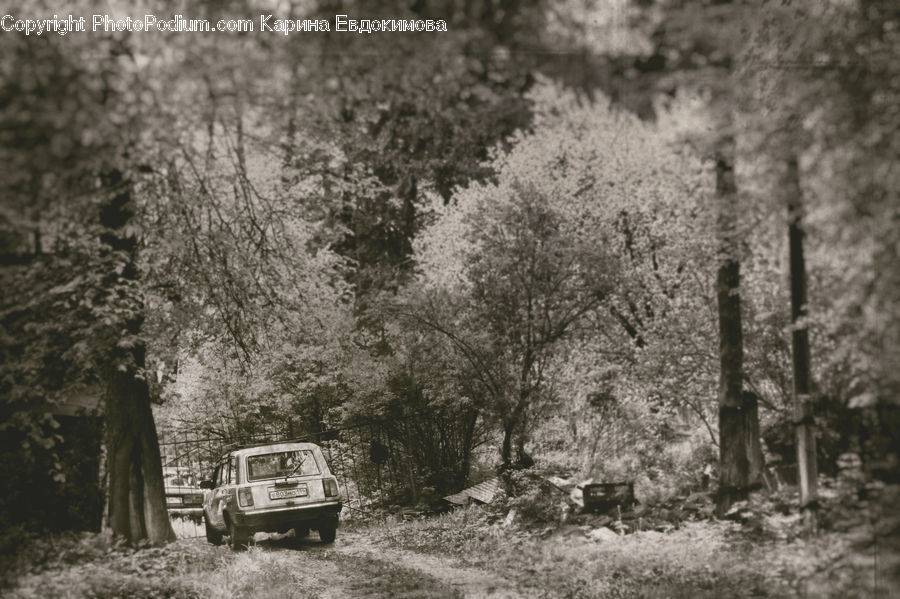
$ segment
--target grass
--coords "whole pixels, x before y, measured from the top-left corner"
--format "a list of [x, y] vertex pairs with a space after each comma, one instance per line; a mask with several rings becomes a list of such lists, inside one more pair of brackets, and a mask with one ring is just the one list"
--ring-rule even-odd
[[[326, 586], [314, 574], [317, 569], [301, 552], [288, 554], [292, 559], [287, 561], [285, 552], [270, 552], [255, 546], [242, 553], [228, 555], [220, 561], [218, 567], [201, 578], [196, 576], [191, 582], [192, 588], [198, 590], [202, 598], [217, 599], [247, 599], [259, 597], [277, 597], [287, 599], [318, 599]], [[299, 567], [295, 561], [300, 561]]]
[[328, 584], [319, 574], [321, 570], [320, 562], [301, 552], [268, 549], [255, 546], [237, 554], [224, 547], [213, 546], [200, 539], [181, 540], [161, 548], [147, 547], [135, 550], [119, 544], [109, 544], [105, 535], [83, 535], [76, 545], [81, 551], [62, 553], [68, 557], [33, 567], [16, 581], [3, 595], [22, 599], [53, 597], [66, 599], [127, 597], [141, 599], [245, 599], [261, 597], [277, 597], [287, 599], [318, 599]]
[[[797, 514], [780, 514], [765, 506], [746, 524], [723, 521], [692, 521], [666, 532], [646, 531], [620, 536], [608, 531], [595, 539], [587, 536], [591, 526], [571, 524], [530, 528], [518, 524], [504, 525], [504, 512], [488, 507], [470, 507], [428, 519], [404, 521], [391, 517], [381, 523], [356, 526], [347, 552], [312, 543], [296, 545], [292, 540], [269, 540], [238, 554], [199, 539], [178, 541], [162, 548], [130, 548], [103, 534], [61, 535], [25, 540], [0, 556], [4, 570], [0, 595], [24, 599], [50, 597], [213, 599], [263, 597], [298, 599], [344, 596], [455, 599], [463, 595], [453, 578], [468, 575], [456, 565], [466, 566], [474, 577], [483, 574], [539, 597], [558, 598], [602, 597], [616, 599], [752, 597], [831, 597], [845, 599], [900, 596], [900, 517], [879, 516], [871, 507], [863, 511], [855, 499], [850, 506], [823, 510], [822, 517], [833, 521], [830, 530], [809, 538], [796, 534]], [[417, 553], [439, 556], [441, 569], [432, 567]], [[879, 503], [885, 506], [900, 506], [900, 491]]]
[[335, 553], [312, 545], [312, 550], [294, 549], [291, 542], [265, 542], [238, 553], [195, 539], [181, 540], [161, 548], [148, 547], [133, 549], [114, 541], [107, 535], [82, 534], [46, 538], [23, 547], [18, 559], [8, 561], [7, 565], [21, 568], [17, 577], [7, 572], [5, 588], [0, 594], [17, 599], [57, 598], [66, 599], [96, 598], [177, 599], [248, 599], [262, 597], [277, 597], [281, 599], [318, 599], [333, 591], [332, 596], [355, 596], [381, 598], [459, 599], [463, 595], [429, 575], [382, 560]]
[[844, 533], [825, 533], [812, 539], [770, 540], [749, 539], [745, 530], [735, 522], [707, 521], [689, 522], [670, 532], [642, 532], [596, 541], [586, 538], [584, 529], [574, 526], [536, 532], [515, 526], [505, 527], [488, 510], [474, 506], [427, 520], [391, 523], [373, 534], [382, 536], [388, 545], [438, 555], [452, 555], [466, 565], [489, 570], [549, 597], [659, 598], [780, 597], [840, 597], [844, 599], [889, 596], [886, 580], [876, 581], [873, 558], [851, 536]]
[[24, 598], [41, 597], [79, 598], [84, 597], [116, 597], [193, 599], [204, 595], [203, 589], [195, 583], [222, 561], [224, 550], [194, 541], [179, 541], [163, 548], [148, 547], [131, 549], [103, 534], [83, 534], [47, 538], [24, 547], [15, 563], [18, 576], [14, 581], [8, 571], [4, 579], [10, 587], [7, 596]]
[[358, 596], [376, 599], [462, 599], [463, 595], [458, 589], [449, 588], [441, 581], [417, 571], [380, 560], [375, 560], [349, 555], [335, 555], [333, 559], [342, 570], [355, 573], [349, 588]]

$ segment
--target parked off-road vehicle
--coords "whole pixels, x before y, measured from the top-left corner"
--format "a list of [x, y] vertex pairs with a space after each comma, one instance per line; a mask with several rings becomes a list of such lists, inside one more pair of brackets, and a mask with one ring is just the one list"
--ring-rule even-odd
[[339, 516], [342, 506], [337, 480], [331, 473], [320, 447], [314, 443], [296, 442], [281, 442], [236, 449], [223, 456], [213, 473], [212, 480], [203, 481], [200, 486], [207, 490], [203, 507], [207, 541], [221, 545], [225, 536], [233, 549], [245, 546], [256, 532], [286, 532], [293, 528], [297, 537], [305, 536], [310, 529], [317, 530], [322, 543], [332, 543], [335, 539]]

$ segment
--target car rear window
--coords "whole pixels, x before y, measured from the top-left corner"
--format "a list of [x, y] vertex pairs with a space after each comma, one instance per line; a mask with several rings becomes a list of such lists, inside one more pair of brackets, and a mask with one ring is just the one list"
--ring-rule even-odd
[[247, 460], [248, 472], [248, 480], [252, 481], [264, 479], [283, 477], [291, 475], [301, 476], [319, 474], [320, 472], [312, 450], [294, 450], [249, 456]]

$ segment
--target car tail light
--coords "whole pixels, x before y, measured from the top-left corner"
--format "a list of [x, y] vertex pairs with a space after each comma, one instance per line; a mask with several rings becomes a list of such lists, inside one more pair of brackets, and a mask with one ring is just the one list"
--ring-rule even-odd
[[338, 486], [335, 478], [324, 478], [323, 481], [324, 489], [324, 493], [326, 497], [333, 497], [339, 494]]
[[238, 491], [238, 497], [240, 506], [245, 507], [252, 506], [254, 505], [253, 500], [252, 493], [250, 488], [240, 488]]

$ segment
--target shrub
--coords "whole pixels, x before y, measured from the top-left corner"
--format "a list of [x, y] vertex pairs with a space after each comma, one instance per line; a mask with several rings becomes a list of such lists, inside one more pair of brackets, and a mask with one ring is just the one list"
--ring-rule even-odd
[[506, 511], [514, 509], [525, 525], [535, 525], [558, 524], [563, 521], [572, 507], [567, 493], [551, 483], [534, 469], [525, 470], [508, 470], [501, 475], [504, 490], [502, 495], [495, 503], [495, 510]]

